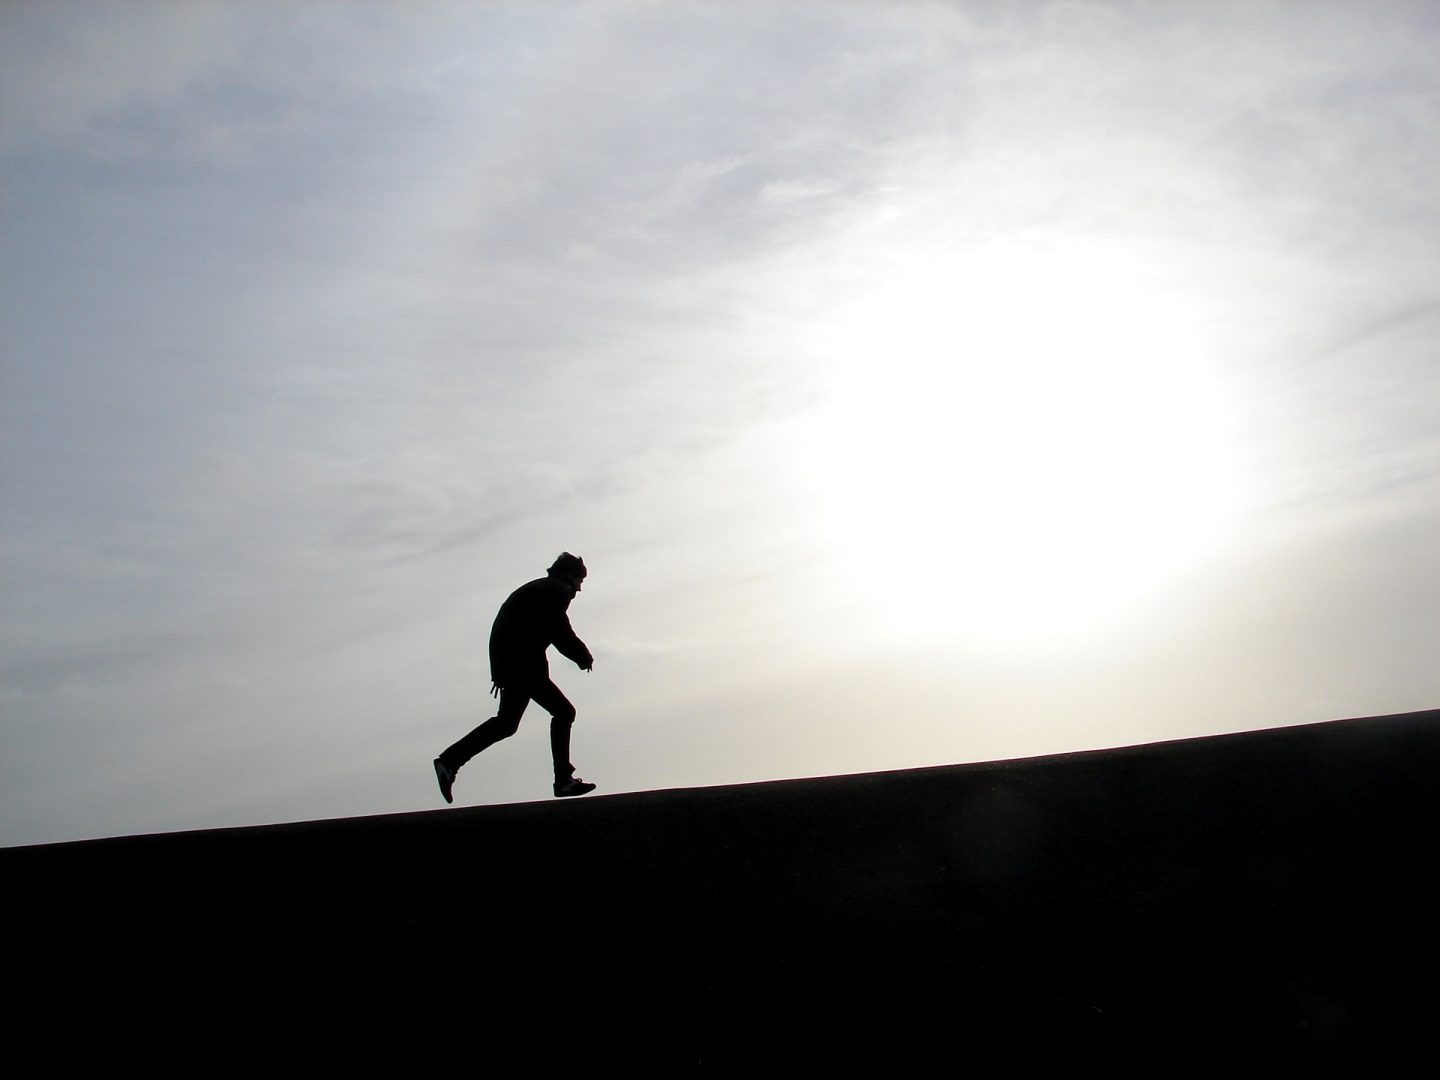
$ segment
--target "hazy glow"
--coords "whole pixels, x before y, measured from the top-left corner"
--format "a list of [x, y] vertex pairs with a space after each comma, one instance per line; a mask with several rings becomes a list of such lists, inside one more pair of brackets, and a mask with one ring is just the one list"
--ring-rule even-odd
[[[491, 712], [486, 634], [499, 603], [564, 549], [584, 555], [592, 573], [572, 615], [597, 659], [592, 675], [553, 667], [580, 712], [574, 760], [607, 793], [990, 760], [1434, 706], [1440, 628], [1440, 303], [1440, 65], [1434, 5], [1121, 3], [381, 4], [151, 3], [0, 3], [0, 845], [438, 808], [432, 756]], [[547, 725], [530, 715], [510, 747], [468, 765], [457, 803], [550, 798]]]
[[834, 347], [844, 358], [837, 384], [827, 460], [836, 535], [860, 584], [890, 598], [897, 622], [929, 635], [942, 626], [976, 638], [1017, 643], [1088, 630], [1130, 606], [1214, 541], [1232, 492], [1221, 407], [1207, 374], [1195, 316], [1145, 276], [1143, 268], [1102, 252], [1073, 246], [1058, 250], [996, 249], [926, 264], [865, 298], [846, 316]]

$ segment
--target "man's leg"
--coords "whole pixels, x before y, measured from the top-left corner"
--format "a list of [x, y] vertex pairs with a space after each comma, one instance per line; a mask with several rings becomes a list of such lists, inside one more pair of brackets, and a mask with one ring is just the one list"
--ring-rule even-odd
[[586, 794], [597, 786], [574, 777], [574, 767], [569, 758], [570, 733], [576, 714], [574, 707], [552, 681], [532, 692], [533, 699], [551, 713], [551, 746], [555, 777], [553, 790], [556, 797], [571, 797]]
[[551, 715], [550, 739], [555, 781], [557, 785], [569, 780], [574, 775], [574, 767], [569, 758], [571, 728], [576, 717], [576, 711], [573, 705], [552, 681], [548, 680], [544, 684], [535, 688], [531, 695], [532, 699]]
[[487, 720], [444, 751], [437, 760], [453, 774], [473, 757], [495, 743], [516, 733], [521, 719], [531, 697], [523, 690], [507, 687], [501, 689], [497, 715]]

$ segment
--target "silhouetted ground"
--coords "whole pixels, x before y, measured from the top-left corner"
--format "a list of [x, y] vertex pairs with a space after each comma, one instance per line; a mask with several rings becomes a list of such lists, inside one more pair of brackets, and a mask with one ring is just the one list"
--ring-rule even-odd
[[594, 1066], [715, 1070], [770, 1066], [997, 1068], [1100, 1065], [1164, 1075], [1204, 1067], [1284, 1063], [1329, 1068], [1403, 1061], [1431, 1046], [1437, 906], [1430, 863], [1440, 798], [1440, 710], [1000, 763], [44, 846], [0, 851], [11, 917], [6, 948], [13, 1058], [31, 1045], [67, 1065], [110, 1064], [398, 1066], [410, 1073], [463, 1074], [517, 1061], [544, 1074]]

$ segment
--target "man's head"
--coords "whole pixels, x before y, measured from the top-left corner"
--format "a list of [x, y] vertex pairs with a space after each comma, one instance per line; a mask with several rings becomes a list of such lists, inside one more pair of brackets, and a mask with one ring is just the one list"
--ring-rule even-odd
[[580, 591], [587, 572], [583, 559], [564, 551], [547, 570], [548, 574], [566, 581], [572, 585], [576, 592]]

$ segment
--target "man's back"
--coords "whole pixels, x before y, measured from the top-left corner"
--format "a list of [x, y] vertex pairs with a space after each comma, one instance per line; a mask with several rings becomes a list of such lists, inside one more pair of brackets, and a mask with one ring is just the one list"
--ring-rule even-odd
[[575, 593], [574, 587], [559, 577], [552, 575], [530, 581], [512, 592], [500, 607], [492, 627], [489, 645], [492, 679], [496, 685], [504, 686], [508, 681], [548, 678], [547, 647], [553, 644], [567, 657], [581, 664], [590, 655], [572, 629], [566, 613]]

